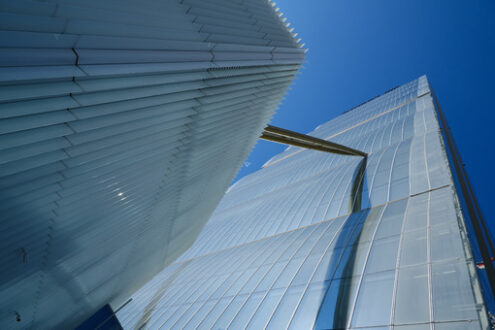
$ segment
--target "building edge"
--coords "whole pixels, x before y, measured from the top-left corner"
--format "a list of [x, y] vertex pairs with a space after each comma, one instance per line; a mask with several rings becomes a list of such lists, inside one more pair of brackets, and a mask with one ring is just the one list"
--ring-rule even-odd
[[493, 246], [491, 237], [487, 228], [463, 163], [453, 137], [452, 133], [442, 109], [438, 101], [437, 97], [426, 76], [422, 76], [425, 77], [434, 108], [434, 112], [440, 127], [440, 131], [441, 141], [444, 146], [444, 152], [449, 163], [450, 175], [454, 184], [453, 189], [455, 199], [458, 205], [460, 224], [463, 227], [460, 233], [465, 233], [466, 237], [463, 239], [470, 243], [464, 245], [467, 254], [470, 254], [472, 262], [469, 265], [470, 274], [473, 281], [472, 285], [475, 292], [479, 292], [479, 296], [474, 299], [479, 302], [479, 312], [481, 320], [486, 322], [483, 326], [487, 327], [489, 322], [492, 328], [494, 327], [495, 303], [495, 270], [493, 264]]

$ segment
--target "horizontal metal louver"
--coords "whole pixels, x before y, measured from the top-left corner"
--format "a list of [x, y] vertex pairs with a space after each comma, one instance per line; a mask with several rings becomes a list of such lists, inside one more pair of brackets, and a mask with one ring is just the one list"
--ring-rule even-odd
[[201, 1], [61, 0], [24, 0], [14, 1], [0, 0], [0, 241], [2, 269], [0, 273], [0, 326], [7, 329], [74, 327], [108, 302], [117, 307], [155, 274], [173, 261], [191, 245], [255, 143], [258, 136], [276, 109], [304, 58], [304, 51], [271, 2], [263, 0], [236, 1], [218, 0]]

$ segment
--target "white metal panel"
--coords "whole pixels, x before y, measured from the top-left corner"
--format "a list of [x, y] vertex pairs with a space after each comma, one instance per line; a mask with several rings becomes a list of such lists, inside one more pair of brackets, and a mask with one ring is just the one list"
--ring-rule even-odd
[[[0, 258], [4, 269], [0, 273], [0, 327], [5, 328], [72, 328], [108, 302], [117, 307], [155, 274], [178, 257], [194, 240], [243, 162], [280, 101], [303, 59], [299, 47], [283, 23], [273, 22], [280, 19], [266, 0], [235, 1], [221, 0], [197, 1], [171, 1], [59, 0], [39, 1], [21, 0], [16, 2], [0, 1], [0, 158]], [[280, 42], [289, 48], [274, 51]], [[276, 64], [280, 57], [292, 65]]]

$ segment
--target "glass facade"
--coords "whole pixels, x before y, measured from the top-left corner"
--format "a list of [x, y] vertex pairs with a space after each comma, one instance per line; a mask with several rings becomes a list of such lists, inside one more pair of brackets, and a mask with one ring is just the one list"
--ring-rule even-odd
[[[290, 147], [267, 162], [262, 169], [240, 180], [231, 186], [192, 247], [138, 291], [131, 302], [116, 314], [124, 328], [222, 329], [226, 328], [275, 329], [395, 329], [400, 330], [439, 329], [484, 329], [488, 327], [486, 311], [465, 226], [427, 79], [423, 76], [367, 102], [316, 128], [310, 135], [336, 142], [368, 153], [367, 161], [360, 157], [339, 155]], [[356, 190], [356, 182], [363, 183]]]

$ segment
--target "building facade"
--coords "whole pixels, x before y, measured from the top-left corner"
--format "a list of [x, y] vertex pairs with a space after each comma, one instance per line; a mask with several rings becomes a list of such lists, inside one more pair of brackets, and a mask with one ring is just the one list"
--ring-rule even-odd
[[304, 57], [304, 51], [273, 3], [265, 0], [87, 0], [0, 1], [0, 265], [0, 329], [34, 329], [72, 328], [109, 303], [118, 306], [191, 245], [215, 208], [283, 97]]
[[271, 159], [258, 171], [239, 180], [229, 189], [192, 247], [156, 276], [133, 296], [132, 301], [118, 312], [117, 316], [124, 328], [203, 329], [247, 328], [252, 329], [390, 329], [405, 330], [488, 329], [487, 310], [468, 237], [468, 232], [441, 131], [428, 80], [424, 76], [367, 102], [316, 128], [310, 135], [336, 142], [367, 153], [368, 157], [345, 156], [291, 147]]

